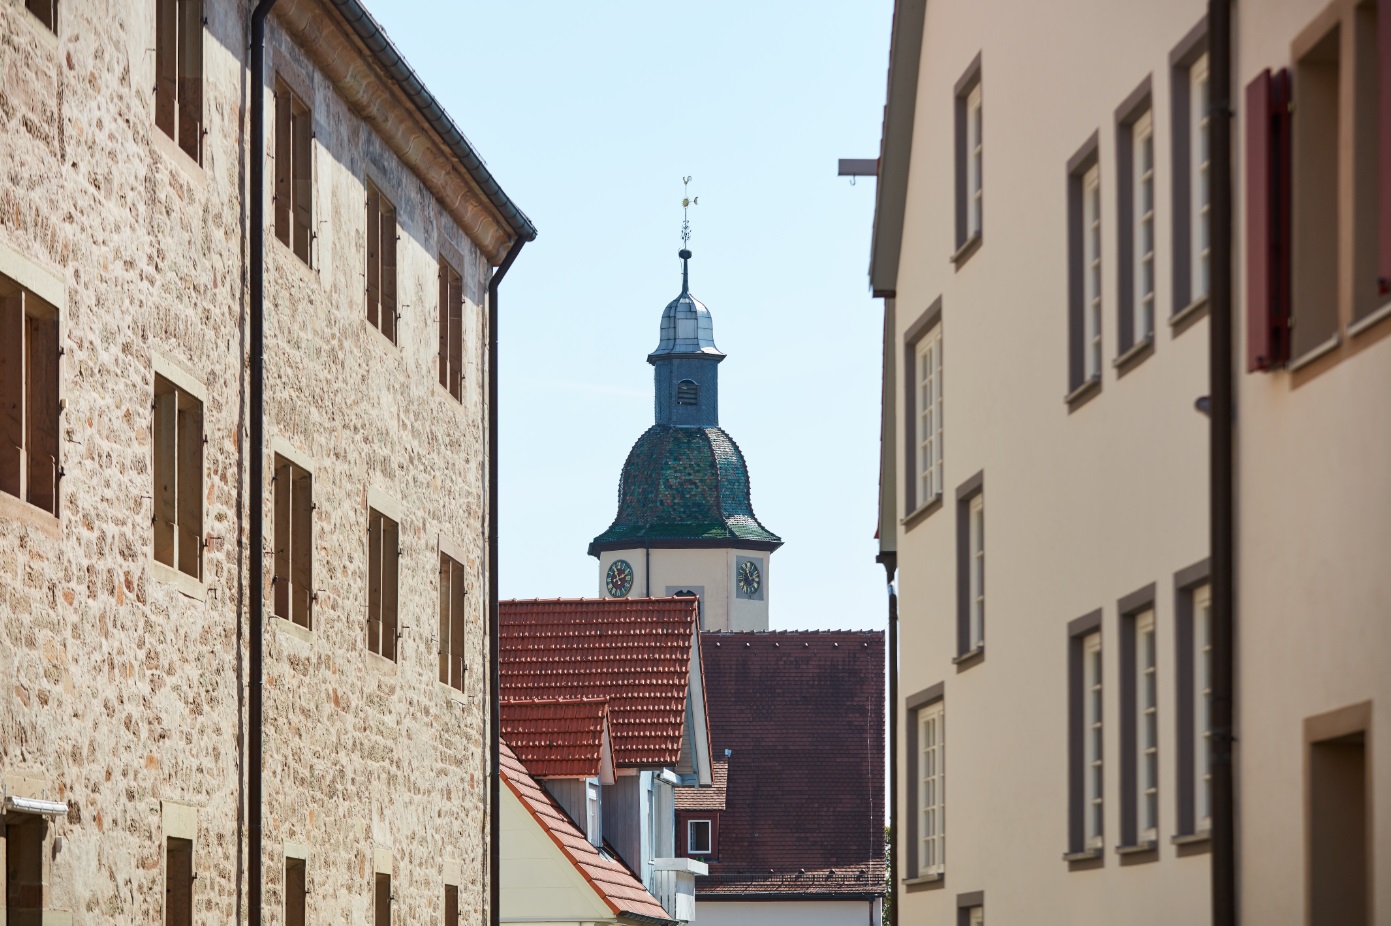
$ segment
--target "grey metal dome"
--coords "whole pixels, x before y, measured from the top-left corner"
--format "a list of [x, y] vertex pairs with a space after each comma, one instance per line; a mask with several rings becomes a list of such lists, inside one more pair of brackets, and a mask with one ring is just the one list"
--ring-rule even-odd
[[713, 323], [708, 308], [689, 293], [687, 263], [691, 255], [689, 251], [683, 250], [679, 253], [683, 261], [683, 288], [681, 294], [666, 306], [661, 319], [659, 346], [648, 356], [650, 362], [662, 357], [676, 355], [703, 355], [723, 358], [724, 354], [716, 347], [713, 338]]

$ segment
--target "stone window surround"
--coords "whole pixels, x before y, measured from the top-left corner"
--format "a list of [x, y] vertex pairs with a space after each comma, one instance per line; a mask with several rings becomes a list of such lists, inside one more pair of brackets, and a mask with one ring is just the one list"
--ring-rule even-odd
[[986, 616], [982, 613], [980, 643], [972, 647], [970, 637], [970, 577], [973, 552], [970, 548], [970, 507], [973, 500], [984, 495], [984, 475], [982, 469], [956, 488], [956, 582], [957, 600], [956, 655], [953, 660], [959, 673], [985, 661]]
[[[208, 431], [209, 408], [206, 389], [202, 382], [194, 376], [182, 362], [156, 348], [151, 351], [151, 368], [150, 387], [153, 391], [155, 374], [162, 377], [203, 404], [204, 415], [203, 435], [205, 439]], [[154, 555], [153, 542], [147, 546], [147, 559], [152, 577], [156, 580], [172, 587], [181, 594], [199, 601], [204, 600], [207, 593], [207, 569], [205, 548], [201, 580], [158, 561]], [[200, 497], [206, 489], [206, 473], [207, 463], [205, 454]], [[150, 473], [153, 480], [153, 467], [154, 444], [151, 440], [150, 453]], [[151, 434], [153, 434], [153, 411], [151, 411]], [[200, 499], [200, 504], [206, 505], [205, 499]], [[151, 500], [152, 507], [154, 502], [152, 493]]]
[[1085, 778], [1087, 771], [1085, 759], [1085, 738], [1087, 734], [1084, 719], [1084, 642], [1092, 633], [1102, 633], [1102, 609], [1096, 609], [1069, 622], [1067, 626], [1068, 670], [1068, 825], [1067, 850], [1063, 855], [1070, 871], [1087, 870], [1104, 865], [1104, 853], [1087, 847], [1085, 816], [1089, 810], [1086, 799]]
[[[1123, 865], [1158, 860], [1157, 842], [1142, 842], [1138, 837], [1138, 807], [1137, 794], [1139, 773], [1137, 757], [1138, 728], [1137, 709], [1136, 618], [1149, 611], [1157, 618], [1156, 584], [1152, 582], [1118, 600], [1119, 709], [1118, 714], [1120, 788], [1119, 793], [1121, 843], [1116, 850], [1123, 858]], [[1156, 648], [1158, 644], [1158, 623], [1156, 619]]]
[[1088, 347], [1085, 341], [1085, 282], [1086, 270], [1083, 266], [1084, 212], [1084, 179], [1088, 171], [1099, 164], [1099, 130], [1093, 132], [1069, 159], [1066, 166], [1067, 194], [1067, 255], [1068, 283], [1067, 315], [1068, 323], [1068, 390], [1064, 398], [1069, 414], [1076, 411], [1101, 392], [1101, 372], [1090, 378], [1085, 377], [1085, 353]]
[[[1117, 355], [1113, 361], [1119, 379], [1142, 362], [1154, 351], [1155, 333], [1153, 327], [1145, 338], [1136, 341], [1134, 316], [1136, 255], [1134, 194], [1136, 173], [1134, 146], [1134, 130], [1137, 123], [1147, 115], [1151, 118], [1151, 147], [1156, 153], [1151, 78], [1148, 74], [1115, 110], [1117, 177], [1117, 302], [1115, 315], [1117, 326]], [[1158, 306], [1158, 272], [1151, 275], [1155, 289], [1153, 305]], [[1152, 220], [1152, 244], [1155, 252], [1153, 260], [1157, 263], [1157, 238], [1153, 232], [1158, 226]], [[1157, 200], [1151, 203], [1152, 210], [1157, 213]], [[1151, 167], [1158, 167], [1156, 157]], [[1151, 323], [1157, 325], [1157, 317]]]
[[1194, 662], [1194, 592], [1210, 580], [1210, 560], [1205, 558], [1174, 573], [1174, 663], [1175, 711], [1177, 738], [1174, 768], [1175, 774], [1176, 834], [1170, 838], [1175, 845], [1191, 847], [1194, 852], [1208, 851], [1210, 842], [1208, 832], [1198, 830], [1196, 825], [1195, 762], [1195, 736], [1196, 706], [1194, 702], [1196, 666]]
[[939, 682], [906, 698], [904, 704], [906, 773], [905, 777], [907, 814], [906, 839], [904, 843], [906, 864], [903, 870], [912, 874], [902, 880], [907, 892], [929, 889], [941, 889], [945, 883], [946, 873], [918, 877], [918, 845], [920, 838], [918, 830], [919, 803], [918, 790], [918, 710], [944, 702], [945, 682]]
[[[942, 322], [943, 299], [939, 295], [904, 333], [904, 379], [905, 401], [904, 410], [905, 486], [905, 515], [901, 522], [906, 530], [910, 530], [942, 507], [942, 495], [920, 502], [917, 498], [917, 385], [916, 356], [918, 342]], [[942, 370], [944, 390], [945, 366], [943, 353]], [[945, 440], [945, 427], [943, 421], [940, 430]], [[942, 459], [944, 468], [946, 458], [943, 450]], [[944, 348], [944, 337], [939, 343]]]
[[[983, 241], [983, 204], [982, 209], [981, 228], [969, 233], [969, 215], [971, 191], [967, 189], [969, 174], [968, 163], [971, 152], [967, 150], [969, 131], [969, 98], [974, 91], [982, 87], [982, 54], [979, 50], [954, 87], [953, 109], [954, 115], [954, 185], [955, 241], [956, 249], [950, 260], [958, 271], [979, 248]], [[982, 152], [983, 148], [983, 129], [982, 125]]]

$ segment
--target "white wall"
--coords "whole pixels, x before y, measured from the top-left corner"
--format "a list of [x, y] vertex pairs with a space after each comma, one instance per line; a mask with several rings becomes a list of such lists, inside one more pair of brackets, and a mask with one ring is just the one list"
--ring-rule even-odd
[[500, 797], [501, 858], [500, 910], [502, 921], [551, 922], [612, 921], [612, 914], [592, 887], [553, 841], [548, 833], [511, 789], [504, 785]]

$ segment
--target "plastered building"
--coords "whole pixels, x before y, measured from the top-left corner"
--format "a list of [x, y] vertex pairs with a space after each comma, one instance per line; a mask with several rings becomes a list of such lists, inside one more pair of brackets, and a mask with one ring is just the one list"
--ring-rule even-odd
[[[1386, 749], [1391, 692], [1388, 576], [1391, 353], [1391, 12], [1385, 0], [1026, 4], [900, 1], [896, 5], [876, 207], [870, 281], [885, 310], [880, 557], [896, 579], [899, 637], [894, 723], [895, 902], [897, 922], [1199, 923], [1236, 921], [1262, 924], [1385, 923], [1391, 915], [1391, 817], [1377, 797], [1391, 792]], [[1233, 591], [1233, 724], [1228, 732], [1215, 727], [1218, 574], [1212, 526], [1219, 510], [1232, 511], [1233, 558], [1221, 575]], [[1209, 371], [1216, 355], [1231, 360], [1232, 495], [1218, 498], [1212, 416], [1226, 414]], [[1233, 854], [1218, 859], [1216, 761], [1232, 735]], [[1218, 175], [1231, 179], [1229, 263], [1218, 249]], [[1212, 328], [1218, 298], [1230, 311], [1230, 352]], [[1230, 96], [1217, 93], [1218, 41], [1229, 62]], [[1231, 31], [1214, 28], [1208, 11], [1231, 10]], [[1221, 119], [1231, 125], [1227, 159], [1215, 140]]]
[[[487, 899], [487, 287], [493, 266], [536, 230], [497, 185], [461, 133], [358, 2], [281, 0], [267, 25], [265, 151], [249, 151], [248, 4], [218, 0], [0, 4], [0, 171], [0, 417], [0, 777], [4, 795], [0, 924], [235, 922], [245, 916], [244, 737], [250, 569], [263, 569], [265, 595], [264, 870], [266, 923], [481, 920]], [[248, 562], [247, 161], [265, 157], [265, 562]]]

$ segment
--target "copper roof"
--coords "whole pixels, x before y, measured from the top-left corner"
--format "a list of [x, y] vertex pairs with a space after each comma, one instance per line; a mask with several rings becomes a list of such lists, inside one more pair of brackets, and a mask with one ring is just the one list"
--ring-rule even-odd
[[697, 644], [697, 598], [512, 600], [501, 602], [501, 700], [600, 698], [607, 700], [615, 764], [622, 767], [661, 767], [679, 765], [686, 725], [692, 651]]
[[664, 923], [675, 923], [656, 899], [630, 871], [619, 862], [602, 854], [587, 839], [561, 808], [531, 775], [505, 741], [501, 746], [501, 778], [613, 912], [618, 915], [629, 915], [657, 920]]
[[604, 732], [609, 716], [607, 701], [601, 697], [545, 700], [505, 700], [500, 703], [502, 737], [535, 777], [542, 778], [587, 778], [599, 776], [603, 761]]

